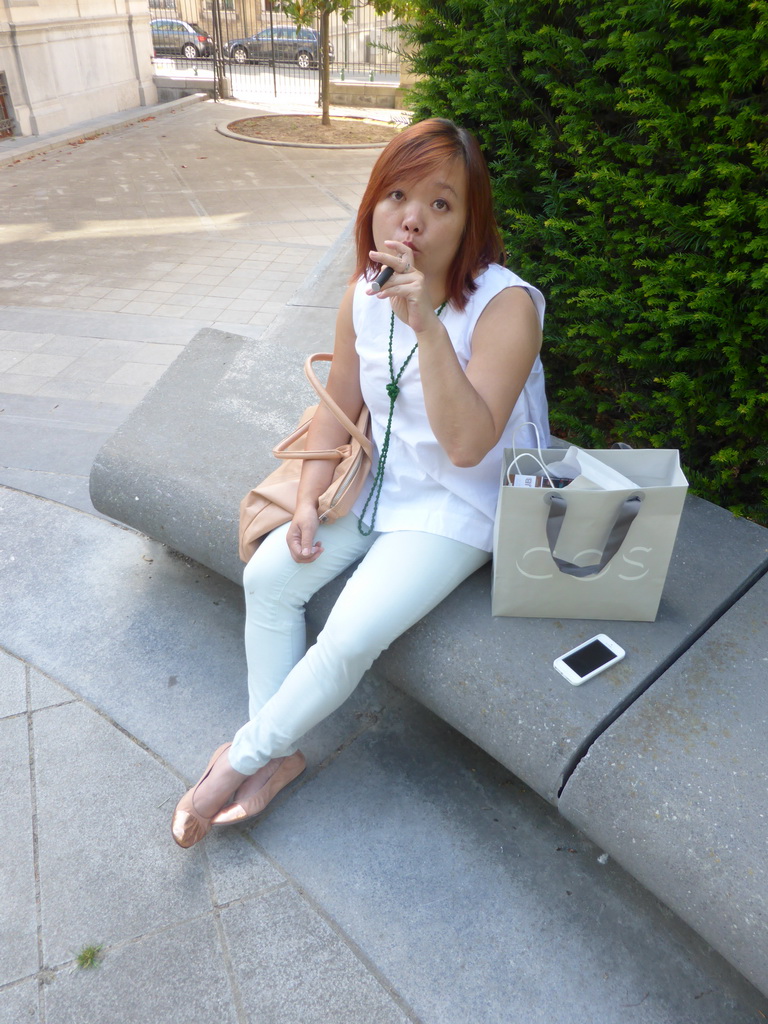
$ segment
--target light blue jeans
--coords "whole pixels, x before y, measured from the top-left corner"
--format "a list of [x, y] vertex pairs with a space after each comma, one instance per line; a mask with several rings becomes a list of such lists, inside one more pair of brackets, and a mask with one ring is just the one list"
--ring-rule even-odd
[[[353, 514], [332, 524], [320, 526], [317, 537], [325, 550], [313, 563], [299, 564], [292, 559], [285, 540], [287, 526], [274, 531], [263, 542], [243, 572], [246, 603], [245, 643], [248, 672], [250, 720], [235, 736], [229, 758], [233, 769], [251, 775], [272, 758], [293, 753], [303, 735], [342, 704], [380, 653], [490, 558], [489, 553], [458, 541], [421, 532], [402, 531], [361, 536]], [[340, 595], [314, 645], [306, 650], [305, 604], [321, 587], [362, 558]]]

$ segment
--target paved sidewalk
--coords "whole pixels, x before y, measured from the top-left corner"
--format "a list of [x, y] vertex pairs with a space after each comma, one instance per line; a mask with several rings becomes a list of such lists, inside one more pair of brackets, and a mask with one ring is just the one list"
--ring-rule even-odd
[[214, 127], [254, 112], [237, 104], [188, 101], [142, 112], [133, 121], [95, 138], [96, 123], [49, 151], [28, 155], [35, 143], [19, 139], [14, 162], [0, 170], [0, 418], [0, 481], [93, 512], [87, 491], [88, 470], [97, 450], [200, 328], [214, 326], [258, 339], [353, 215], [378, 150], [311, 150], [250, 144], [223, 137]]
[[[190, 103], [172, 112], [146, 111], [130, 125], [0, 170], [3, 220], [0, 308], [0, 935], [0, 1024], [744, 1024], [768, 1019], [768, 1002], [693, 933], [517, 779], [433, 715], [369, 674], [348, 703], [306, 738], [307, 771], [254, 826], [221, 830], [191, 851], [179, 850], [170, 838], [170, 811], [217, 744], [230, 737], [246, 716], [241, 589], [147, 538], [91, 513], [86, 487], [90, 463], [100, 445], [201, 326], [222, 326], [258, 338], [349, 221], [376, 151], [290, 150], [236, 143], [215, 133], [214, 125], [238, 116], [237, 106]], [[87, 947], [99, 948], [97, 968], [78, 968], [77, 957]]]

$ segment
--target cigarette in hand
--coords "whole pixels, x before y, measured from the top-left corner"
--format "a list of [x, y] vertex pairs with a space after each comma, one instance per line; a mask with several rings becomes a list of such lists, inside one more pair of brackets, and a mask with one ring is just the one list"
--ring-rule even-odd
[[381, 271], [371, 285], [371, 291], [374, 293], [378, 293], [384, 286], [393, 274], [395, 269], [387, 265]]

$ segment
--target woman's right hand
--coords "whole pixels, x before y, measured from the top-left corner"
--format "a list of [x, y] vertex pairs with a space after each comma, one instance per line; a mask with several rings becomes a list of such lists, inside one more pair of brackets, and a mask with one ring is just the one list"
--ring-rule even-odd
[[317, 559], [323, 550], [322, 546], [315, 538], [319, 524], [319, 518], [317, 508], [312, 505], [307, 504], [297, 507], [287, 533], [287, 542], [292, 558], [298, 563], [310, 563]]

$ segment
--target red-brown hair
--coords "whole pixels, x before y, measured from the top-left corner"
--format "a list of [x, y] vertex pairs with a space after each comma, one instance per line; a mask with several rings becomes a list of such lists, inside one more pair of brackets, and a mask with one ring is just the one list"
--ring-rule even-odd
[[467, 216], [462, 239], [448, 274], [448, 301], [459, 310], [463, 309], [475, 288], [474, 278], [492, 262], [504, 263], [503, 246], [494, 213], [490, 179], [487, 165], [477, 142], [471, 133], [448, 120], [435, 118], [422, 121], [406, 128], [387, 145], [374, 166], [358, 211], [355, 228], [356, 248], [356, 265], [352, 280], [364, 276], [371, 280], [378, 272], [379, 266], [371, 262], [368, 253], [376, 248], [372, 227], [374, 209], [380, 200], [399, 182], [421, 178], [448, 160], [459, 160], [465, 169], [467, 188]]

